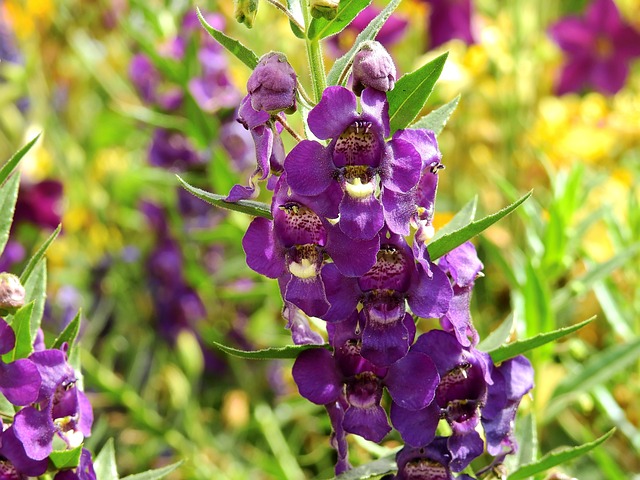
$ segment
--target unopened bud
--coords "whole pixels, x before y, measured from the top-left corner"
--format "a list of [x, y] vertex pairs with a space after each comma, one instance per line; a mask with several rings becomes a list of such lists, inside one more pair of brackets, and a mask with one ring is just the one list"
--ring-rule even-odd
[[244, 24], [248, 28], [252, 28], [258, 8], [258, 0], [235, 0], [235, 6], [234, 15], [236, 19], [239, 23]]
[[384, 92], [394, 89], [396, 77], [396, 68], [390, 55], [382, 45], [376, 41], [364, 42], [354, 59], [353, 64], [353, 91], [359, 96], [364, 89], [368, 87]]
[[24, 305], [25, 301], [25, 290], [18, 277], [12, 274], [3, 272], [4, 273], [0, 273], [0, 312], [5, 311], [11, 314]]
[[315, 18], [324, 18], [328, 20], [334, 19], [337, 15], [339, 3], [339, 0], [311, 0], [311, 15]]
[[295, 72], [287, 60], [284, 54], [277, 52], [270, 52], [261, 57], [258, 64], [248, 80], [247, 87], [251, 100], [251, 105], [255, 111], [263, 110], [273, 114], [282, 111], [293, 113], [296, 109], [296, 99], [297, 77]]

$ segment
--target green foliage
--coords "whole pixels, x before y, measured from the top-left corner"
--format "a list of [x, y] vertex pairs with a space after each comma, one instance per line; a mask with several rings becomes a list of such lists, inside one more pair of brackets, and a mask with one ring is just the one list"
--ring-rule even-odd
[[395, 454], [393, 455], [387, 456], [352, 469], [334, 478], [334, 480], [363, 480], [393, 472], [397, 467], [395, 460]]
[[501, 210], [495, 213], [461, 227], [454, 231], [446, 234], [433, 241], [427, 246], [431, 260], [435, 260], [483, 231], [516, 209], [531, 196], [531, 191], [515, 202]]
[[50, 348], [55, 349], [60, 349], [65, 342], [72, 348], [74, 347], [76, 338], [78, 334], [80, 327], [81, 312], [79, 310], [73, 319], [65, 328], [54, 341]]
[[[17, 166], [21, 160], [28, 152], [33, 146], [39, 138], [41, 134], [38, 134], [10, 158], [0, 169], [0, 184], [1, 186]], [[5, 212], [5, 210], [0, 209], [1, 212]]]
[[616, 429], [612, 429], [604, 435], [592, 442], [587, 443], [577, 447], [568, 448], [548, 453], [537, 462], [523, 466], [508, 476], [508, 480], [522, 480], [543, 472], [551, 468], [565, 463], [584, 455], [600, 445], [610, 437]]
[[215, 342], [214, 345], [219, 349], [226, 353], [240, 358], [264, 360], [267, 359], [288, 359], [295, 358], [303, 351], [318, 348], [329, 348], [329, 344], [319, 345], [306, 344], [302, 345], [290, 345], [282, 347], [272, 347], [264, 349], [251, 351], [240, 350]]
[[440, 76], [445, 63], [448, 56], [448, 52], [439, 56], [413, 72], [404, 75], [397, 81], [393, 90], [387, 92], [387, 96], [389, 103], [390, 128], [391, 134], [398, 130], [406, 127], [413, 121], [423, 108], [433, 89], [436, 82]]
[[34, 307], [34, 301], [27, 303], [17, 311], [13, 317], [8, 319], [16, 337], [16, 343], [13, 350], [3, 356], [3, 361], [10, 362], [19, 359], [28, 357], [34, 348], [30, 334], [30, 328]]
[[82, 450], [82, 445], [75, 448], [67, 450], [54, 451], [50, 454], [49, 459], [53, 465], [57, 469], [68, 469], [77, 467], [79, 463]]
[[0, 218], [0, 253], [4, 250], [7, 242], [14, 212], [18, 193], [20, 175], [17, 173], [10, 177], [4, 184], [0, 184], [0, 210], [3, 214]]
[[49, 247], [57, 237], [61, 230], [62, 225], [60, 224], [29, 260], [22, 273], [20, 277], [20, 281], [23, 285], [27, 282], [30, 276], [38, 264], [43, 258], [47, 251]]
[[458, 105], [461, 95], [457, 95], [454, 99], [442, 106], [430, 112], [411, 125], [410, 128], [415, 129], [425, 129], [432, 130], [437, 135], [439, 135], [446, 125], [449, 119], [454, 112]]
[[33, 312], [31, 316], [30, 326], [31, 344], [34, 342], [43, 317], [46, 298], [47, 274], [46, 263], [43, 258], [35, 267], [24, 285], [26, 293], [25, 302], [34, 302]]
[[371, 0], [342, 0], [339, 5], [337, 14], [333, 19], [329, 20], [322, 18], [313, 18], [308, 30], [308, 38], [314, 40], [318, 40], [338, 33], [344, 29], [359, 13], [371, 3]]

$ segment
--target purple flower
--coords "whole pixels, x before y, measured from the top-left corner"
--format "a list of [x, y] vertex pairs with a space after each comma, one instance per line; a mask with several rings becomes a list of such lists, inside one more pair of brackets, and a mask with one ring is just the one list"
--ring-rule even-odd
[[203, 161], [201, 157], [196, 151], [187, 137], [180, 132], [159, 128], [154, 131], [153, 139], [149, 151], [149, 164], [167, 169], [180, 171], [192, 169], [201, 165]]
[[447, 446], [447, 439], [443, 437], [436, 437], [432, 442], [425, 446], [414, 448], [406, 446], [397, 453], [396, 458], [398, 469], [397, 474], [391, 480], [470, 480], [474, 477], [464, 474], [454, 477], [450, 469], [451, 458]]
[[396, 79], [396, 69], [393, 60], [387, 51], [379, 42], [373, 41], [363, 43], [353, 60], [353, 91], [359, 96], [365, 88], [370, 87], [376, 90], [384, 92], [392, 90], [394, 87]]
[[[326, 253], [332, 258], [337, 268], [346, 274], [359, 275], [364, 273], [374, 264], [378, 245], [378, 239], [360, 242], [349, 241], [338, 228], [323, 220], [314, 212], [327, 210], [325, 197], [302, 197], [290, 193], [285, 177], [281, 177], [276, 189], [272, 205], [273, 222], [259, 216], [253, 220], [243, 239], [243, 247], [247, 256], [247, 263], [253, 270], [270, 278], [277, 278], [285, 301], [290, 302], [311, 316], [320, 316], [327, 312], [329, 305], [320, 273]], [[357, 258], [351, 254], [354, 243], [360, 254]]]
[[493, 383], [490, 373], [491, 360], [487, 354], [471, 348], [464, 348], [459, 344], [454, 336], [444, 331], [434, 330], [420, 336], [412, 349], [430, 356], [437, 368], [440, 378], [440, 382], [437, 388], [434, 402], [418, 412], [407, 409], [399, 405], [391, 405], [391, 421], [408, 444], [416, 447], [429, 444], [435, 436], [436, 429], [440, 418], [444, 418], [452, 428], [453, 433], [448, 439], [447, 445], [451, 456], [451, 468], [455, 471], [460, 471], [484, 451], [484, 443], [475, 429], [480, 422], [480, 410], [486, 402], [488, 393], [488, 386]]
[[217, 44], [205, 45], [198, 50], [198, 58], [202, 66], [202, 72], [200, 76], [193, 77], [189, 82], [188, 87], [190, 93], [196, 102], [204, 112], [214, 113], [222, 108], [232, 108], [237, 106], [240, 99], [240, 94], [230, 79], [228, 72], [228, 65], [226, 57]]
[[249, 131], [239, 122], [234, 119], [221, 124], [219, 138], [220, 142], [230, 157], [232, 166], [239, 171], [244, 171], [255, 164], [255, 152], [253, 138]]
[[178, 87], [167, 86], [163, 84], [161, 74], [149, 58], [143, 54], [136, 54], [132, 59], [129, 68], [129, 76], [134, 86], [144, 102], [151, 104], [156, 104], [167, 110], [175, 110], [181, 105], [183, 98], [182, 90]]
[[488, 453], [494, 456], [503, 457], [508, 454], [516, 452], [517, 444], [512, 434], [512, 429], [518, 407], [522, 397], [530, 391], [533, 387], [534, 372], [530, 361], [521, 355], [505, 361], [499, 366], [493, 368], [491, 374], [494, 385], [490, 385], [486, 405], [482, 411], [482, 422], [485, 432]]
[[6, 244], [4, 249], [0, 255], [0, 272], [6, 272], [10, 271], [15, 264], [21, 262], [25, 257], [25, 250], [23, 246], [17, 241], [11, 239], [10, 238]]
[[413, 319], [406, 309], [406, 302], [415, 315], [427, 318], [438, 318], [447, 312], [452, 294], [451, 286], [444, 273], [434, 264], [430, 264], [430, 272], [415, 262], [412, 250], [401, 236], [390, 233], [385, 228], [380, 235], [380, 247], [375, 265], [365, 274], [358, 278], [347, 278], [341, 275], [336, 267], [330, 264], [323, 267], [322, 276], [331, 308], [322, 318], [329, 322], [336, 322], [349, 317], [360, 303], [365, 320], [362, 335], [362, 355], [376, 365], [390, 365], [404, 356], [412, 343], [415, 330]]
[[47, 228], [54, 229], [61, 223], [61, 203], [63, 192], [63, 187], [61, 182], [57, 180], [45, 180], [40, 182], [32, 184], [21, 183], [15, 209], [14, 220], [15, 223], [26, 222], [34, 224], [42, 228]]
[[81, 454], [78, 466], [74, 469], [63, 470], [55, 474], [54, 480], [96, 480], [96, 474], [93, 466], [93, 462], [91, 454], [89, 451], [83, 448]]
[[572, 92], [578, 92], [586, 88], [592, 88], [604, 94], [614, 94], [622, 88], [629, 73], [629, 65], [633, 59], [640, 56], [640, 35], [631, 25], [624, 23], [613, 0], [594, 0], [588, 7], [583, 17], [567, 16], [549, 27], [550, 36], [566, 54], [567, 59], [556, 85], [556, 92], [560, 95]]
[[473, 326], [469, 309], [472, 290], [476, 279], [481, 273], [483, 266], [477, 255], [475, 248], [471, 242], [466, 242], [443, 256], [439, 262], [440, 268], [450, 275], [454, 293], [448, 313], [441, 319], [441, 325], [445, 331], [454, 332], [459, 343], [465, 347], [478, 344], [478, 334]]
[[473, 7], [472, 0], [423, 0], [430, 5], [429, 24], [430, 48], [433, 49], [455, 38], [459, 39], [468, 45], [475, 43], [474, 34], [472, 30]]
[[[31, 360], [25, 359], [19, 359], [13, 362], [5, 363], [0, 360], [0, 391], [13, 405], [23, 406], [31, 404], [37, 399], [41, 383], [41, 378], [37, 367]], [[10, 352], [14, 349], [16, 340], [15, 334], [13, 330], [4, 320], [0, 318], [0, 356]]]
[[327, 148], [317, 141], [304, 140], [296, 145], [285, 159], [285, 169], [290, 187], [295, 193], [306, 196], [323, 195], [332, 185], [339, 184], [343, 193], [335, 199], [339, 202], [339, 225], [343, 232], [354, 240], [372, 239], [383, 227], [386, 212], [376, 193], [379, 188], [384, 191], [407, 192], [413, 188], [419, 180], [421, 161], [420, 156], [414, 147], [407, 142], [394, 139], [385, 144], [385, 139], [389, 134], [388, 104], [384, 93], [368, 88], [363, 91], [361, 101], [362, 113], [357, 113], [357, 97], [345, 87], [335, 86], [326, 89], [320, 102], [309, 112], [308, 121], [310, 130], [321, 140], [332, 139]]
[[251, 134], [254, 141], [257, 166], [249, 180], [249, 186], [235, 185], [225, 200], [232, 202], [253, 197], [257, 193], [255, 182], [267, 179], [271, 173], [279, 176], [282, 172], [285, 155], [283, 142], [271, 119], [271, 115], [264, 111], [259, 111], [254, 109], [251, 104], [251, 99], [248, 94], [241, 102], [238, 113], [238, 120]]
[[433, 400], [435, 389], [439, 379], [434, 364], [427, 355], [412, 350], [399, 361], [388, 367], [378, 367], [361, 356], [361, 331], [359, 327], [359, 314], [355, 313], [348, 320], [330, 326], [329, 332], [330, 342], [334, 347], [333, 355], [327, 350], [319, 348], [304, 351], [297, 358], [293, 367], [293, 376], [302, 396], [319, 405], [334, 404], [343, 394], [347, 405], [344, 412], [342, 426], [346, 432], [357, 434], [369, 440], [378, 442], [382, 440], [391, 429], [388, 423], [386, 414], [380, 403], [385, 386], [393, 401], [407, 408], [418, 410], [429, 404]]
[[284, 54], [277, 52], [271, 52], [262, 56], [247, 82], [247, 89], [251, 99], [251, 104], [254, 110], [267, 112], [273, 114], [283, 111], [290, 113], [296, 112], [296, 104], [297, 75], [287, 60]]
[[312, 330], [307, 316], [302, 313], [302, 311], [290, 302], [285, 302], [282, 314], [287, 321], [286, 328], [290, 330], [294, 344], [298, 345], [313, 344], [322, 345], [324, 341], [321, 335]]

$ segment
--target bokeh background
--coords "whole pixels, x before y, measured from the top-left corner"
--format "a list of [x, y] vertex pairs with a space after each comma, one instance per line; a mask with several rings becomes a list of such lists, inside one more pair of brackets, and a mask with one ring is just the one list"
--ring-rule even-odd
[[[63, 232], [48, 252], [49, 287], [45, 329], [53, 336], [81, 309], [83, 320], [81, 347], [85, 386], [97, 416], [88, 447], [95, 451], [113, 437], [121, 476], [184, 460], [171, 479], [278, 479], [331, 478], [334, 459], [328, 440], [330, 425], [323, 409], [300, 398], [290, 376], [291, 361], [251, 362], [223, 355], [213, 347], [213, 341], [248, 350], [292, 343], [280, 314], [282, 304], [276, 282], [259, 277], [246, 266], [240, 240], [251, 219], [239, 213], [218, 210], [180, 189], [175, 174], [206, 190], [225, 195], [235, 183], [245, 183], [256, 162], [251, 137], [234, 118], [250, 71], [216, 44], [197, 23], [195, 6], [208, 13], [208, 21], [262, 54], [272, 50], [284, 51], [308, 88], [304, 43], [292, 36], [287, 19], [263, 1], [251, 31], [234, 21], [232, 1], [60, 0], [0, 0], [0, 161], [4, 161], [30, 138], [42, 131], [38, 144], [22, 162], [22, 181], [11, 239], [0, 261], [0, 270], [19, 272], [25, 261], [60, 222]], [[520, 430], [535, 429], [541, 452], [592, 441], [615, 425], [615, 436], [593, 453], [554, 472], [582, 479], [640, 478], [640, 91], [640, 59], [629, 60], [630, 71], [617, 94], [590, 89], [559, 95], [555, 86], [568, 57], [549, 35], [549, 27], [568, 15], [583, 15], [589, 1], [474, 0], [470, 37], [437, 42], [431, 20], [437, 2], [405, 0], [378, 38], [393, 54], [400, 74], [409, 72], [447, 50], [450, 56], [424, 113], [460, 97], [459, 105], [438, 139], [446, 168], [440, 175], [436, 222], [440, 227], [477, 195], [478, 217], [493, 213], [533, 189], [533, 196], [518, 210], [475, 240], [486, 274], [477, 283], [471, 311], [482, 338], [505, 321], [513, 321], [512, 337], [522, 338], [574, 324], [596, 315], [596, 320], [569, 338], [531, 354], [537, 376], [534, 394], [524, 402]], [[350, 437], [354, 465], [384, 455], [400, 443], [392, 434], [381, 446]], [[324, 45], [327, 68], [351, 44], [367, 16]], [[640, 32], [640, 1], [617, 0], [623, 22]], [[301, 132], [300, 116], [291, 117], [292, 125]]]

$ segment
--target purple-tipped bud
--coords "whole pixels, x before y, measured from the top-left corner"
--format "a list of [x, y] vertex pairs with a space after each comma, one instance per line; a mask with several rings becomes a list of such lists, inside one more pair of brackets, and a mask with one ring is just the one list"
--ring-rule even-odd
[[332, 20], [337, 16], [339, 4], [339, 0], [311, 0], [311, 15], [315, 18], [324, 18], [328, 20]]
[[296, 99], [297, 77], [295, 72], [287, 60], [284, 54], [277, 52], [270, 52], [261, 57], [259, 62], [248, 80], [247, 87], [251, 100], [251, 105], [255, 111], [266, 111], [273, 114], [284, 110], [288, 113], [293, 113], [296, 109]]
[[374, 41], [364, 43], [354, 58], [353, 65], [353, 90], [355, 94], [359, 96], [364, 89], [368, 87], [384, 92], [394, 89], [396, 77], [396, 68], [390, 55], [384, 47], [378, 42]]
[[3, 272], [4, 273], [0, 273], [0, 312], [5, 311], [12, 313], [24, 305], [25, 299], [25, 290], [18, 277], [12, 274]]
[[252, 28], [258, 8], [258, 0], [235, 0], [234, 18], [240, 23], [243, 24], [248, 28]]

